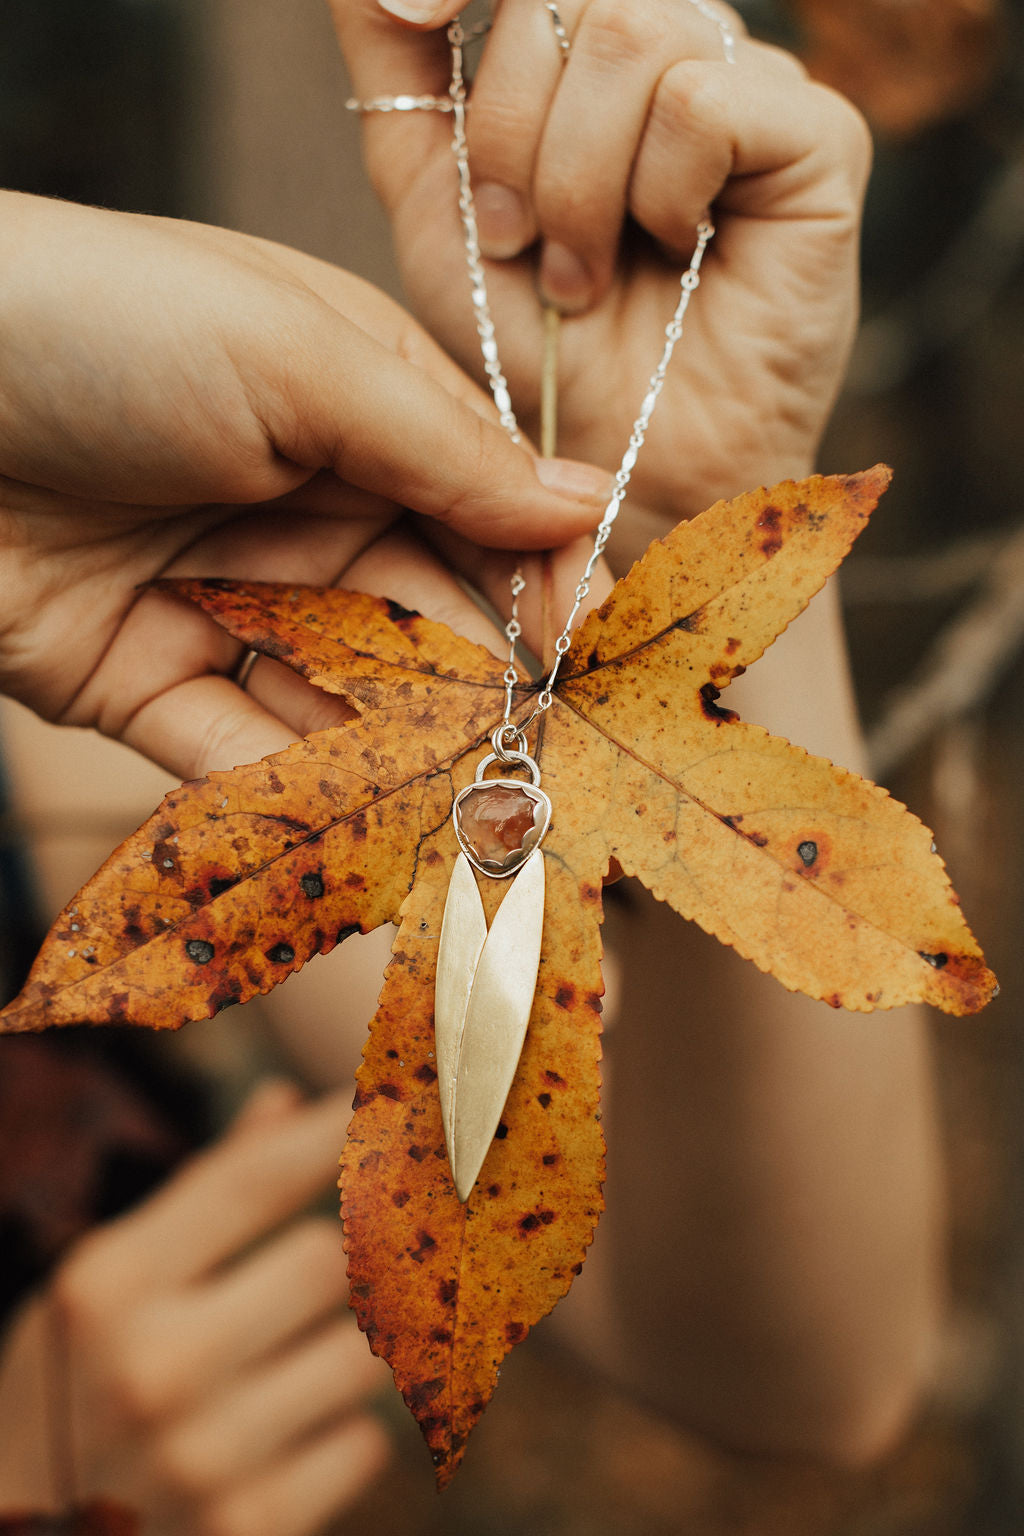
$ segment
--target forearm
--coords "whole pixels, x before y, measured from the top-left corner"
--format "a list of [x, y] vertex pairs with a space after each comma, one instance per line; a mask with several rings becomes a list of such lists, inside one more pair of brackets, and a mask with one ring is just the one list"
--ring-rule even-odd
[[[624, 1384], [675, 1417], [747, 1446], [858, 1459], [882, 1447], [904, 1420], [926, 1371], [942, 1294], [942, 1189], [925, 1024], [911, 1010], [867, 1016], [843, 1013], [794, 995], [633, 887], [618, 911], [613, 902], [606, 939], [627, 957], [607, 1053], [608, 1209], [580, 1287], [580, 1304], [564, 1311], [577, 1340]], [[841, 648], [829, 599], [819, 601], [745, 681], [741, 713], [856, 768], [857, 730], [841, 674]]]

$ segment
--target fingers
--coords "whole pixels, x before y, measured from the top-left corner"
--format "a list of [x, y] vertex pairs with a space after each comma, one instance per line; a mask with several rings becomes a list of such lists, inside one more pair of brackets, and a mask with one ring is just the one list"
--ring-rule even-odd
[[[709, 204], [753, 218], [829, 217], [837, 210], [854, 218], [869, 160], [866, 132], [856, 113], [832, 93], [807, 81], [800, 63], [778, 48], [746, 41], [742, 19], [725, 4], [656, 0], [625, 6], [615, 0], [564, 0], [560, 10], [572, 42], [565, 65], [549, 15], [536, 0], [503, 0], [473, 84], [468, 134], [482, 248], [494, 260], [514, 257], [540, 238], [539, 283], [545, 298], [568, 311], [592, 308], [610, 286], [627, 211], [663, 245], [681, 253], [692, 248], [693, 228]], [[399, 34], [402, 68], [437, 92], [445, 69], [440, 31], [415, 32], [392, 23], [389, 49], [384, 48], [380, 6], [368, 1], [349, 7], [341, 32], [377, 94], [397, 90], [391, 68]], [[398, 169], [384, 172], [386, 199], [394, 208], [410, 186]], [[395, 136], [383, 118], [365, 124], [378, 143]], [[726, 62], [722, 25], [736, 38], [733, 63]], [[436, 122], [427, 129], [436, 147], [441, 129]]]
[[381, 1470], [388, 1456], [389, 1442], [381, 1425], [364, 1416], [337, 1423], [220, 1498], [210, 1516], [208, 1528], [228, 1536], [312, 1536], [333, 1516], [339, 1515]]
[[286, 1351], [238, 1377], [229, 1389], [219, 1394], [204, 1394], [193, 1412], [176, 1423], [161, 1445], [160, 1457], [166, 1474], [197, 1491], [239, 1482], [273, 1462], [300, 1439], [331, 1423], [350, 1419], [373, 1389], [384, 1386], [389, 1374], [382, 1362], [372, 1355], [350, 1316], [332, 1321]]
[[[751, 70], [741, 65], [677, 63], [660, 79], [632, 180], [631, 205], [638, 219], [663, 243], [677, 249], [690, 244], [693, 223], [713, 202], [719, 215], [738, 215], [745, 220], [789, 222], [856, 218], [870, 162], [870, 141], [860, 116], [833, 92], [791, 72], [785, 62]], [[720, 252], [737, 227], [735, 221], [720, 217], [717, 246]]]
[[347, 1295], [346, 1262], [338, 1220], [307, 1218], [293, 1223], [250, 1255], [210, 1278], [203, 1286], [184, 1291], [179, 1300], [152, 1329], [151, 1346], [156, 1353], [174, 1346], [175, 1338], [190, 1338], [189, 1381], [182, 1384], [187, 1393], [193, 1382], [208, 1383], [229, 1377], [243, 1366], [270, 1354], [331, 1314], [343, 1313]]
[[[569, 2], [561, 9], [572, 38], [565, 64], [548, 12], [533, 0], [507, 0], [500, 11], [473, 87], [469, 132], [471, 171], [484, 196], [478, 211], [485, 251], [492, 256], [512, 256], [539, 231], [543, 238], [538, 281], [546, 297], [565, 311], [583, 310], [608, 289], [612, 276], [627, 206], [630, 178], [660, 75], [679, 58], [721, 59], [722, 39], [715, 25], [682, 0], [649, 0], [646, 4], [623, 5], [615, 0], [596, 0], [582, 8]], [[529, 212], [521, 220], [522, 245], [514, 246], [507, 209], [516, 202]]]
[[104, 1286], [113, 1297], [169, 1290], [201, 1278], [305, 1207], [315, 1197], [333, 1184], [335, 1168], [350, 1112], [349, 1089], [286, 1113], [259, 1133], [235, 1133], [196, 1158], [145, 1204], [104, 1231], [97, 1239], [96, 1262], [102, 1266]]
[[[430, 31], [419, 33], [399, 24], [373, 0], [328, 0], [356, 98], [363, 101], [400, 94], [446, 96], [450, 78], [449, 52], [443, 25], [459, 7], [446, 7], [447, 12]], [[392, 211], [416, 182], [426, 176], [437, 177], [438, 190], [451, 185], [450, 120], [447, 114], [415, 111], [365, 115], [363, 121], [365, 162], [371, 179], [385, 206]]]
[[565, 542], [598, 522], [610, 485], [605, 472], [568, 461], [534, 459], [495, 422], [488, 422], [433, 379], [380, 344], [323, 303], [304, 303], [289, 321], [290, 347], [282, 357], [278, 340], [269, 335], [267, 357], [250, 357], [247, 384], [253, 406], [280, 455], [311, 470], [327, 466], [344, 480], [431, 517], [492, 548], [541, 548]]

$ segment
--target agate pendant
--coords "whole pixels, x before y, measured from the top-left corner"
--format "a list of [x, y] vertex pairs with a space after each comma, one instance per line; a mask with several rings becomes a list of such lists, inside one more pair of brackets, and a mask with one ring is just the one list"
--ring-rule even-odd
[[[540, 843], [550, 823], [551, 801], [538, 787], [540, 769], [526, 753], [504, 751], [486, 757], [478, 768], [475, 782], [459, 793], [452, 812], [460, 849], [449, 887], [439, 944], [435, 989], [435, 1047], [445, 1141], [458, 1199], [468, 1200], [495, 1134], [523, 1046], [535, 992], [543, 929], [545, 878]], [[488, 930], [474, 870], [494, 879], [510, 879], [510, 886]], [[532, 784], [512, 779], [484, 780], [484, 772], [496, 759], [530, 769]]]

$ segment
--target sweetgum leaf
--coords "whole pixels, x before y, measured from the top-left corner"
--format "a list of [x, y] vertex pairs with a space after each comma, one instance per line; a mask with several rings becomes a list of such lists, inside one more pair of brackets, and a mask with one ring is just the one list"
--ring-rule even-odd
[[[361, 1068], [340, 1183], [353, 1306], [374, 1350], [387, 1358], [432, 1451], [440, 1485], [448, 1481], [493, 1390], [500, 1360], [565, 1293], [582, 1264], [602, 1203], [604, 1147], [599, 1122], [601, 880], [613, 862], [787, 986], [862, 1011], [921, 999], [954, 1014], [982, 1008], [995, 987], [924, 826], [880, 788], [733, 716], [718, 695], [796, 616], [842, 560], [889, 480], [881, 466], [864, 474], [789, 482], [717, 505], [655, 544], [576, 633], [534, 748], [555, 813], [544, 845], [548, 892], [537, 992], [524, 1050], [496, 1137], [468, 1202], [456, 1199], [445, 1152], [433, 1043], [433, 977], [445, 898], [457, 847], [450, 816], [454, 794], [472, 779], [504, 710], [503, 663], [446, 629], [385, 601], [347, 592], [196, 581], [171, 584], [246, 642], [346, 700], [352, 719], [252, 766], [209, 776], [172, 794], [60, 916], [21, 995], [0, 1016], [6, 1030], [85, 1020], [173, 1026], [264, 990], [355, 928], [402, 920]], [[537, 684], [517, 687], [514, 719], [532, 713]], [[491, 920], [504, 891], [487, 881], [481, 893]]]

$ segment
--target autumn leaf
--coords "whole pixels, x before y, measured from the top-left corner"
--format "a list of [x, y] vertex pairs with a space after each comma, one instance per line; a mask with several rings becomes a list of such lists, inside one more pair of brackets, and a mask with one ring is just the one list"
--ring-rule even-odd
[[[242, 640], [345, 699], [354, 718], [254, 765], [202, 779], [172, 794], [62, 913], [21, 995], [0, 1017], [7, 1030], [92, 1019], [173, 1026], [263, 991], [353, 930], [402, 919], [362, 1066], [340, 1183], [353, 1305], [375, 1351], [386, 1357], [431, 1449], [443, 1486], [492, 1392], [501, 1359], [564, 1294], [581, 1266], [602, 1204], [603, 1144], [598, 1116], [601, 882], [613, 858], [660, 897], [792, 988], [861, 1011], [922, 999], [955, 1014], [980, 1009], [995, 988], [924, 827], [884, 791], [737, 718], [718, 704], [720, 692], [799, 613], [847, 552], [889, 479], [881, 467], [861, 475], [790, 482], [719, 504], [655, 544], [576, 633], [534, 748], [555, 813], [544, 845], [548, 893], [536, 996], [522, 1058], [493, 1144], [468, 1202], [456, 1199], [445, 1151], [433, 1043], [433, 978], [445, 895], [458, 850], [450, 816], [454, 795], [471, 781], [504, 709], [503, 663], [434, 622], [359, 593], [193, 581], [173, 584]], [[537, 685], [516, 688], [516, 720], [532, 713]], [[490, 919], [504, 891], [489, 881], [481, 892]]]

